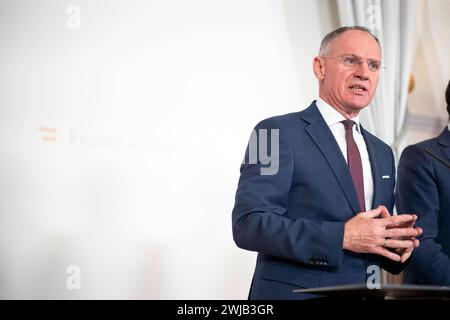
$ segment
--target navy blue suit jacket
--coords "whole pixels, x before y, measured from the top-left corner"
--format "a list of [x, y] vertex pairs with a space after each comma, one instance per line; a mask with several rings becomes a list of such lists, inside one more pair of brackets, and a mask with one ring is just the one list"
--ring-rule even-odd
[[419, 218], [416, 224], [423, 229], [420, 246], [414, 251], [409, 264], [405, 270], [404, 279], [406, 283], [437, 285], [450, 285], [450, 163], [450, 133], [446, 128], [439, 137], [410, 146], [403, 151], [399, 165], [398, 178], [398, 184], [396, 193], [397, 203], [397, 209], [399, 213], [417, 213]]
[[[259, 162], [255, 164], [245, 162], [241, 167], [241, 174], [236, 195], [232, 218], [234, 240], [240, 248], [259, 252], [250, 293], [250, 299], [303, 299], [311, 297], [307, 295], [296, 295], [291, 292], [296, 288], [307, 288], [355, 283], [365, 283], [367, 278], [366, 268], [371, 265], [380, 265], [393, 273], [399, 273], [403, 266], [396, 263], [389, 263], [379, 256], [368, 254], [360, 254], [343, 250], [344, 223], [361, 211], [359, 205], [355, 188], [345, 159], [333, 135], [314, 102], [308, 108], [302, 111], [266, 119], [258, 124], [255, 129], [279, 129], [279, 169], [276, 175], [261, 175], [260, 170], [264, 165]], [[393, 155], [390, 147], [362, 128], [370, 159], [374, 184], [373, 207], [383, 204], [392, 213], [394, 202], [395, 168]], [[245, 160], [249, 155], [248, 147]]]

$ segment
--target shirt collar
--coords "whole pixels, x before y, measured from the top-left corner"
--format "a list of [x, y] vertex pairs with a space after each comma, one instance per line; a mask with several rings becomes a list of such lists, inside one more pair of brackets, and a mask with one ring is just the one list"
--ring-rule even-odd
[[[346, 119], [343, 115], [339, 113], [336, 109], [331, 106], [322, 99], [320, 97], [316, 100], [316, 104], [319, 110], [327, 125], [330, 127]], [[358, 132], [362, 132], [360, 130], [360, 124], [359, 115], [358, 115], [350, 120], [356, 121], [354, 122], [358, 125], [356, 127]]]

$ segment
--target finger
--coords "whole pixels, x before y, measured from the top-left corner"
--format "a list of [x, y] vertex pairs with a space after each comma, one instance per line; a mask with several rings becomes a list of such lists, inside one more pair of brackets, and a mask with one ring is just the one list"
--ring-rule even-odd
[[407, 249], [402, 255], [400, 261], [402, 263], [406, 262], [409, 258], [411, 255], [413, 251], [413, 249]]
[[413, 216], [416, 221], [418, 218], [417, 214], [413, 213], [400, 213], [402, 214], [398, 214], [398, 216], [403, 215], [409, 215]]
[[415, 220], [411, 220], [413, 221], [408, 221], [406, 222], [389, 225], [386, 229], [395, 228], [395, 227], [402, 228], [409, 228], [414, 227], [417, 221]]
[[363, 216], [367, 218], [374, 218], [379, 216], [382, 212], [382, 206], [378, 206], [378, 207], [369, 211], [364, 212], [360, 213]]
[[411, 215], [406, 214], [402, 214], [402, 215], [393, 216], [383, 219], [383, 225], [386, 227], [403, 223], [414, 221], [414, 217]]
[[387, 228], [392, 227], [396, 227], [394, 226], [403, 227], [412, 227], [417, 222], [418, 216], [414, 214], [412, 214], [410, 215], [414, 218], [411, 221], [403, 222], [396, 224], [391, 225]]
[[389, 238], [412, 237], [416, 237], [420, 235], [420, 231], [415, 228], [392, 228], [390, 229], [386, 229], [383, 231], [383, 235], [385, 238]]
[[416, 222], [415, 220], [413, 220], [409, 221], [395, 224], [392, 224], [387, 227], [386, 228], [386, 229], [397, 228], [409, 228], [413, 227]]
[[401, 260], [401, 257], [397, 254], [386, 249], [382, 247], [374, 247], [372, 251], [374, 253], [385, 257], [391, 260], [398, 262]]
[[405, 263], [410, 257], [412, 253], [413, 252], [405, 252], [402, 256], [400, 261], [401, 263]]
[[385, 206], [381, 205], [378, 207], [381, 207], [381, 214], [380, 214], [382, 218], [385, 218], [390, 217], [389, 211], [388, 210]]
[[390, 239], [386, 239], [385, 243], [384, 241], [384, 246], [388, 248], [414, 248], [414, 241], [410, 240], [402, 240]]

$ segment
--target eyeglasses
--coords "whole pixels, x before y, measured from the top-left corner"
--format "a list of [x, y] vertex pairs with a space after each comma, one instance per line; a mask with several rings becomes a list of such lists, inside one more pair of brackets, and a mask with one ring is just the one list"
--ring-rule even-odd
[[347, 54], [349, 55], [343, 55], [338, 57], [324, 56], [320, 56], [323, 58], [329, 58], [336, 59], [341, 63], [346, 66], [350, 67], [354, 67], [363, 63], [364, 62], [366, 62], [370, 71], [375, 72], [379, 71], [379, 70], [385, 66], [381, 66], [381, 62], [379, 60], [371, 59], [363, 59], [357, 56], [352, 54]]

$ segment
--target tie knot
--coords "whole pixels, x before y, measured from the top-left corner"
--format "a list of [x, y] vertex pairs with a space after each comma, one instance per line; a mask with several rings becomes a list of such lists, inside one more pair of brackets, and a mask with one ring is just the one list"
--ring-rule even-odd
[[355, 121], [351, 120], [342, 120], [344, 121], [340, 121], [342, 122], [344, 126], [346, 131], [351, 131], [354, 124], [356, 124]]

